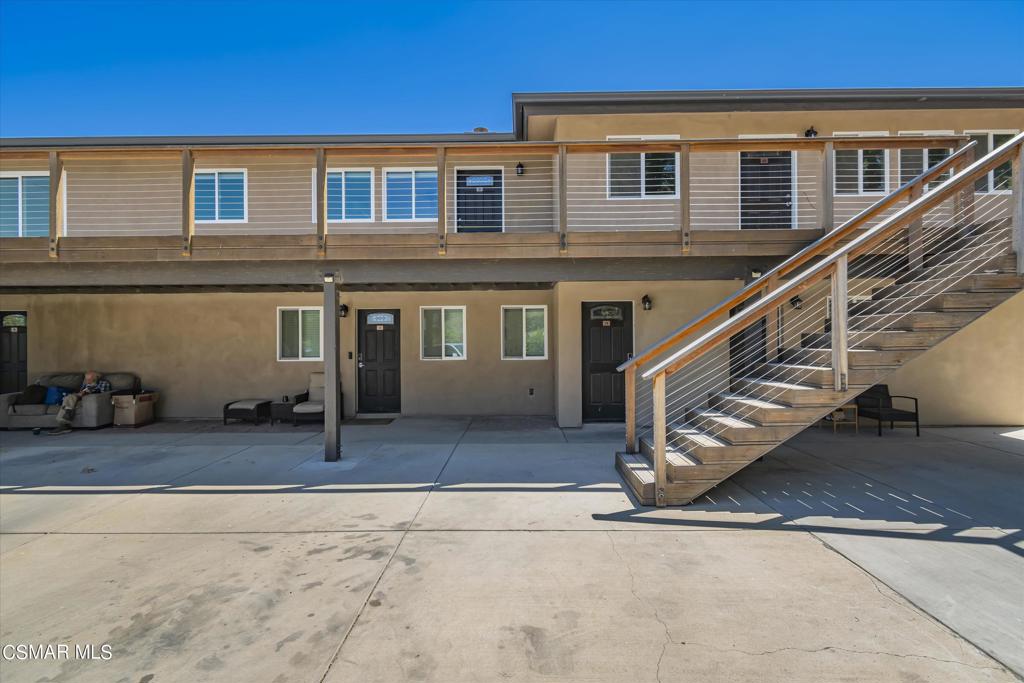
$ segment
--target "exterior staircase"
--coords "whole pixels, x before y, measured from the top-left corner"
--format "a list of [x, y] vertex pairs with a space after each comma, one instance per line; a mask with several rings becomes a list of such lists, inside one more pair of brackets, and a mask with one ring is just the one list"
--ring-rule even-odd
[[[692, 322], [623, 365], [627, 397], [627, 442], [625, 451], [616, 454], [616, 467], [643, 505], [682, 505], [690, 502], [888, 376], [910, 361], [1024, 290], [1021, 263], [1021, 158], [1024, 135], [1020, 135], [977, 162], [966, 148], [945, 160]], [[1013, 165], [1012, 193], [974, 197], [974, 181], [994, 168], [1005, 168], [1007, 161]], [[866, 230], [863, 225], [905, 198], [906, 205]], [[929, 181], [952, 169], [951, 177], [927, 191]]]

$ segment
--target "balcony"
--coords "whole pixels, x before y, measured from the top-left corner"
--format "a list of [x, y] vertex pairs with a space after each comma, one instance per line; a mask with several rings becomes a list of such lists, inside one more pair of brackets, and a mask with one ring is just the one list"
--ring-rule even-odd
[[[49, 235], [0, 238], [0, 262], [303, 260], [558, 258], [701, 256], [786, 256], [865, 209], [967, 141], [965, 136], [893, 136], [567, 142], [461, 142], [444, 144], [292, 146], [286, 144], [233, 146], [223, 144], [161, 145], [127, 148], [3, 148], [0, 159], [5, 178], [20, 174], [49, 174]], [[882, 220], [914, 198], [909, 192], [873, 219]], [[953, 170], [972, 161], [966, 153]]]

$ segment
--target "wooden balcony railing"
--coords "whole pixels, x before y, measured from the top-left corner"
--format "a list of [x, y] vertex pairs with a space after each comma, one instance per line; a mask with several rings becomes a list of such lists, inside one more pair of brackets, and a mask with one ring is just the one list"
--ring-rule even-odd
[[[953, 150], [966, 144], [965, 136], [891, 136], [570, 142], [466, 142], [442, 144], [297, 146], [157, 145], [146, 148], [0, 149], [0, 160], [50, 171], [50, 224], [45, 254], [59, 260], [67, 248], [85, 258], [101, 244], [108, 255], [141, 259], [158, 251], [161, 258], [379, 258], [444, 256], [493, 257], [651, 255], [787, 255], [851, 216], [860, 228], [885, 218], [912, 198], [915, 185], [886, 196], [887, 189], [900, 185], [901, 154], [914, 150]], [[195, 174], [211, 169], [246, 169], [247, 216], [244, 221], [214, 223], [195, 221]], [[372, 209], [368, 218], [338, 220], [329, 206], [341, 196], [329, 179], [342, 168], [370, 170]], [[2, 238], [1, 260], [37, 260], [36, 240]], [[416, 202], [421, 193], [428, 206], [423, 217], [395, 220], [387, 214], [392, 202]], [[420, 170], [405, 200], [384, 178], [404, 169]], [[835, 171], [837, 154], [869, 149], [880, 169], [855, 156], [857, 168]], [[884, 200], [876, 202], [871, 190], [880, 189]], [[965, 152], [952, 157], [962, 164]]]

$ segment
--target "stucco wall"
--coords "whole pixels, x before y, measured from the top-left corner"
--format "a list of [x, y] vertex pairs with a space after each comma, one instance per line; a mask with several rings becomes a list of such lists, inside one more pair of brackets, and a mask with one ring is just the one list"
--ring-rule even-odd
[[933, 425], [1024, 425], [1024, 292], [1018, 294], [948, 339], [916, 358], [887, 379], [892, 393], [919, 397], [922, 423]]
[[[33, 295], [0, 297], [0, 309], [29, 311], [29, 377], [52, 370], [121, 370], [139, 373], [145, 386], [162, 390], [159, 414], [165, 417], [218, 417], [225, 402], [250, 396], [275, 399], [303, 391], [310, 372], [322, 371], [322, 361], [277, 361], [277, 306], [320, 306], [323, 298], [317, 293], [244, 294]], [[549, 415], [554, 412], [553, 331], [549, 329], [549, 360], [512, 361], [500, 359], [500, 305], [505, 304], [550, 304], [551, 291], [344, 294], [341, 298], [351, 309], [342, 323], [341, 367], [346, 416], [356, 412], [356, 345], [357, 311], [361, 308], [401, 309], [402, 404], [403, 414], [518, 414]], [[466, 305], [468, 358], [460, 361], [423, 361], [419, 359], [419, 309], [420, 305]]]
[[[719, 281], [651, 282], [565, 282], [557, 284], [554, 291], [556, 316], [558, 322], [557, 417], [559, 425], [565, 427], [576, 427], [582, 425], [582, 302], [587, 301], [634, 301], [634, 350], [638, 351], [651, 344], [716, 303], [742, 286], [742, 282], [737, 280]], [[644, 294], [649, 295], [654, 303], [651, 311], [642, 311], [640, 300]]]

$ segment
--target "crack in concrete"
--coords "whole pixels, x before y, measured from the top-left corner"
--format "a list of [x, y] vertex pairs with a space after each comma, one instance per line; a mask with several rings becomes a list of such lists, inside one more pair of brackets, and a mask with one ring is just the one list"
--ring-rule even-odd
[[636, 580], [631, 566], [620, 553], [615, 543], [614, 538], [610, 533], [606, 532], [613, 551], [625, 567], [630, 577], [630, 590], [635, 599], [642, 604], [649, 608], [653, 616], [663, 627], [665, 638], [656, 666], [655, 677], [658, 683], [662, 683], [661, 674], [661, 669], [662, 663], [668, 648], [673, 642], [668, 625], [661, 617], [656, 607], [637, 593], [636, 588]]
[[839, 652], [856, 655], [871, 655], [886, 656], [898, 658], [924, 659], [941, 663], [962, 666], [977, 670], [988, 670], [1004, 672], [1008, 670], [998, 666], [977, 665], [957, 660], [945, 659], [929, 655], [909, 653], [898, 653], [881, 650], [860, 650], [835, 646], [824, 646], [817, 648], [784, 647], [760, 651], [751, 651], [740, 648], [722, 648], [710, 644], [693, 641], [682, 641], [677, 645], [702, 647], [718, 652], [733, 652], [750, 656], [768, 656], [783, 652], [791, 651], [812, 654], [824, 652]]

